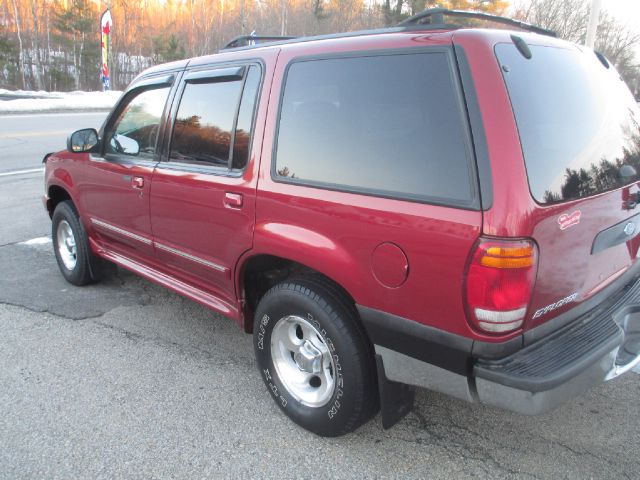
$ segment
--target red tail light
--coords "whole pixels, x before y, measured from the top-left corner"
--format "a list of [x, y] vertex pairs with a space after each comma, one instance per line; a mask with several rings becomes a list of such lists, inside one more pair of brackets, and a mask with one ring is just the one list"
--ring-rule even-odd
[[505, 333], [521, 328], [534, 286], [537, 264], [537, 247], [531, 240], [515, 240], [481, 239], [478, 244], [469, 264], [466, 280], [466, 297], [469, 320], [473, 327], [481, 331], [491, 333]]

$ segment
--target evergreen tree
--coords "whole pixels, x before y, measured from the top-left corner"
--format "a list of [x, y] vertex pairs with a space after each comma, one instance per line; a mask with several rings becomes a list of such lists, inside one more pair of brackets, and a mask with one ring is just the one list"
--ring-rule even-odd
[[98, 13], [92, 2], [85, 0], [71, 0], [66, 8], [56, 14], [55, 25], [58, 38], [65, 47], [65, 56], [71, 55], [72, 69], [70, 73], [74, 80], [74, 87], [77, 91], [83, 87], [93, 89], [97, 87], [99, 76], [99, 61], [100, 51], [97, 26]]

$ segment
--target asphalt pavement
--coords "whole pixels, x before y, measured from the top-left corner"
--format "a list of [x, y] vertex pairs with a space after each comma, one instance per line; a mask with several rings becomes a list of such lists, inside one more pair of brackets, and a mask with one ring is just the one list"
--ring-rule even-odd
[[99, 128], [106, 117], [108, 112], [83, 112], [59, 114], [54, 113], [40, 114], [8, 115], [0, 115], [0, 174], [20, 170], [40, 168], [43, 157], [46, 153], [66, 149], [66, 139], [69, 134], [76, 130], [83, 128]]
[[43, 154], [64, 143], [65, 135], [52, 132], [100, 125], [98, 116], [63, 114], [0, 118], [0, 173], [0, 239], [0, 479], [180, 478], [638, 478], [640, 469], [640, 375], [631, 372], [552, 412], [538, 417], [526, 417], [453, 399], [436, 393], [419, 391], [414, 411], [392, 429], [383, 431], [379, 416], [352, 434], [336, 439], [324, 439], [300, 429], [281, 414], [265, 388], [254, 365], [251, 337], [241, 332], [232, 321], [121, 269], [101, 284], [80, 288], [67, 284], [59, 274], [50, 244], [50, 221], [41, 204], [42, 174], [38, 171], [14, 173], [39, 167]]

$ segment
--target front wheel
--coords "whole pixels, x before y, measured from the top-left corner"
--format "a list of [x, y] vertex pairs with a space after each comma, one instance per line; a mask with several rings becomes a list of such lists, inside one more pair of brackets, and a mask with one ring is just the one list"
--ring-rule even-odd
[[89, 246], [86, 233], [73, 203], [69, 201], [63, 201], [56, 206], [52, 218], [52, 240], [56, 259], [61, 273], [69, 283], [80, 286], [88, 284], [92, 281], [92, 269], [97, 271], [97, 260], [92, 253]]
[[257, 362], [264, 381], [277, 404], [294, 422], [320, 436], [338, 436], [352, 431], [366, 421], [375, 413], [378, 403], [373, 355], [368, 340], [358, 325], [355, 310], [338, 291], [326, 282], [309, 279], [301, 279], [283, 282], [271, 288], [260, 301], [256, 313], [254, 327], [254, 345]]

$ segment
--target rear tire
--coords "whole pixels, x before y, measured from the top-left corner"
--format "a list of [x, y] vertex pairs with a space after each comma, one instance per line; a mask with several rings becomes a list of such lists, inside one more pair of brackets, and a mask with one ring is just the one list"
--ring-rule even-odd
[[68, 200], [60, 202], [56, 207], [52, 217], [52, 240], [56, 259], [60, 270], [63, 276], [69, 283], [79, 286], [86, 285], [97, 279], [102, 270], [101, 262], [91, 251], [88, 243], [86, 231], [82, 225], [78, 212], [72, 202]]
[[288, 280], [273, 287], [262, 297], [257, 308], [254, 323], [254, 346], [257, 363], [266, 386], [281, 410], [298, 425], [319, 435], [333, 437], [351, 432], [368, 420], [377, 411], [378, 401], [374, 358], [370, 344], [357, 322], [355, 310], [339, 291], [326, 282], [314, 278]]

